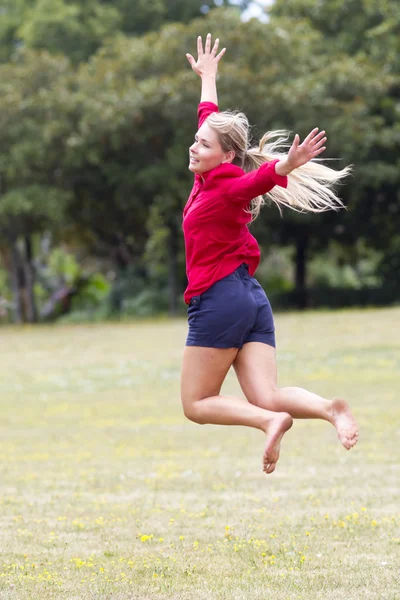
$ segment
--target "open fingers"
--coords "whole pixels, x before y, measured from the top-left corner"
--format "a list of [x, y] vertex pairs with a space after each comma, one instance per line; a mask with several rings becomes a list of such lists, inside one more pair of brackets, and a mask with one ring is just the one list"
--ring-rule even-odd
[[[326, 148], [324, 145], [327, 140], [326, 136], [322, 138], [320, 133], [315, 140], [311, 140], [309, 144], [310, 149], [314, 157], [323, 152]], [[323, 136], [325, 132], [322, 132]]]
[[319, 150], [314, 150], [313, 153], [313, 157], [316, 157], [317, 156], [326, 150], [326, 147], [324, 146], [318, 149]]
[[303, 142], [304, 144], [308, 144], [317, 134], [319, 130], [319, 128], [314, 128], [307, 136], [304, 140]]
[[318, 135], [314, 136], [310, 141], [310, 143], [316, 145], [314, 144], [320, 143], [320, 141], [324, 138], [325, 134], [325, 132], [324, 130], [320, 132], [319, 131]]
[[201, 36], [198, 36], [197, 41], [197, 52], [199, 57], [203, 55], [203, 49], [202, 40]]
[[208, 33], [206, 38], [205, 49], [205, 54], [209, 54], [210, 53], [211, 45], [211, 35], [212, 34]]
[[218, 37], [215, 41], [214, 45], [212, 49], [211, 54], [214, 58], [215, 57], [218, 49], [219, 43], [219, 39]]
[[192, 55], [188, 54], [186, 54], [186, 56], [192, 68], [193, 68], [193, 67], [196, 63], [196, 62]]
[[327, 138], [326, 137], [322, 137], [318, 142], [314, 144], [314, 150], [318, 149], [319, 148], [323, 145], [324, 145], [327, 140]]
[[216, 56], [216, 61], [219, 62], [219, 61], [225, 53], [226, 52], [226, 48], [223, 48], [220, 53]]
[[318, 132], [319, 130], [318, 128], [314, 128], [308, 135], [305, 139], [303, 143], [313, 145], [319, 142], [325, 135], [325, 130]]
[[325, 137], [325, 133], [324, 131], [317, 135], [314, 139], [312, 139], [309, 145], [312, 152], [313, 156], [314, 157], [320, 154], [327, 149], [324, 145], [327, 141], [327, 137]]

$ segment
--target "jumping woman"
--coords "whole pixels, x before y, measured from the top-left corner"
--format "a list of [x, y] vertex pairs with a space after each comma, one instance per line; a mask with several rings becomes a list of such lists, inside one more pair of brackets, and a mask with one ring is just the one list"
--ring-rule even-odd
[[[279, 456], [281, 439], [296, 418], [318, 418], [328, 421], [336, 428], [339, 440], [347, 450], [352, 448], [358, 441], [358, 427], [347, 403], [341, 399], [331, 401], [298, 387], [277, 388], [274, 323], [270, 304], [263, 289], [253, 276], [260, 261], [260, 251], [256, 240], [249, 232], [248, 225], [258, 214], [265, 197], [278, 205], [299, 211], [320, 212], [344, 206], [331, 188], [334, 184], [349, 174], [349, 167], [338, 172], [312, 160], [325, 150], [325, 132], [314, 128], [301, 144], [297, 134], [289, 150], [282, 150], [281, 132], [264, 135], [258, 147], [248, 148], [249, 123], [243, 113], [219, 112], [216, 85], [217, 68], [225, 49], [218, 54], [218, 38], [211, 49], [211, 35], [207, 34], [204, 50], [201, 36], [197, 41], [198, 60], [186, 54], [193, 71], [201, 77], [201, 99], [198, 109], [198, 129], [189, 151], [189, 168], [194, 174], [194, 184], [183, 214], [188, 286], [183, 297], [188, 305], [189, 330], [184, 353], [181, 378], [181, 395], [185, 416], [198, 424], [240, 425], [261, 429], [266, 435], [262, 469], [268, 474], [274, 472]], [[245, 398], [220, 395], [221, 386], [231, 366], [235, 371]]]

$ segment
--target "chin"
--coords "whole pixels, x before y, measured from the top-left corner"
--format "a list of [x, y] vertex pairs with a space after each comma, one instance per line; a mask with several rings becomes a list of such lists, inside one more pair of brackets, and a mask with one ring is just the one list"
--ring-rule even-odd
[[190, 171], [196, 174], [201, 174], [200, 169], [199, 171], [198, 165], [189, 163], [188, 168]]

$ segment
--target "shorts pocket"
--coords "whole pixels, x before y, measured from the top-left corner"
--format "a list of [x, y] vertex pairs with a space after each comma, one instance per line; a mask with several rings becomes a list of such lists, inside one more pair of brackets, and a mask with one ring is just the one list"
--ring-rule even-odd
[[193, 326], [198, 313], [200, 309], [200, 304], [201, 296], [195, 296], [191, 298], [188, 308], [187, 312], [188, 316], [188, 320], [189, 326]]

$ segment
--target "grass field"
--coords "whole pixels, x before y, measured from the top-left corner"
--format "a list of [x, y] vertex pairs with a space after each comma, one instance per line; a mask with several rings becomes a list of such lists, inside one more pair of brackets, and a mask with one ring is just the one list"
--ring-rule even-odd
[[[360, 443], [348, 453], [338, 443], [334, 429], [327, 422], [297, 421], [282, 442], [281, 458], [273, 475], [265, 476], [261, 469], [263, 433], [252, 429], [196, 425], [184, 419], [179, 400], [179, 371], [186, 331], [185, 320], [124, 324], [0, 329], [0, 395], [1, 403], [0, 458], [0, 600], [96, 599], [245, 600], [391, 600], [400, 599], [400, 308], [376, 310], [277, 315], [279, 385], [299, 385], [329, 397], [340, 395], [349, 400], [361, 427]], [[234, 375], [230, 373], [223, 389], [227, 393], [240, 393]]]

